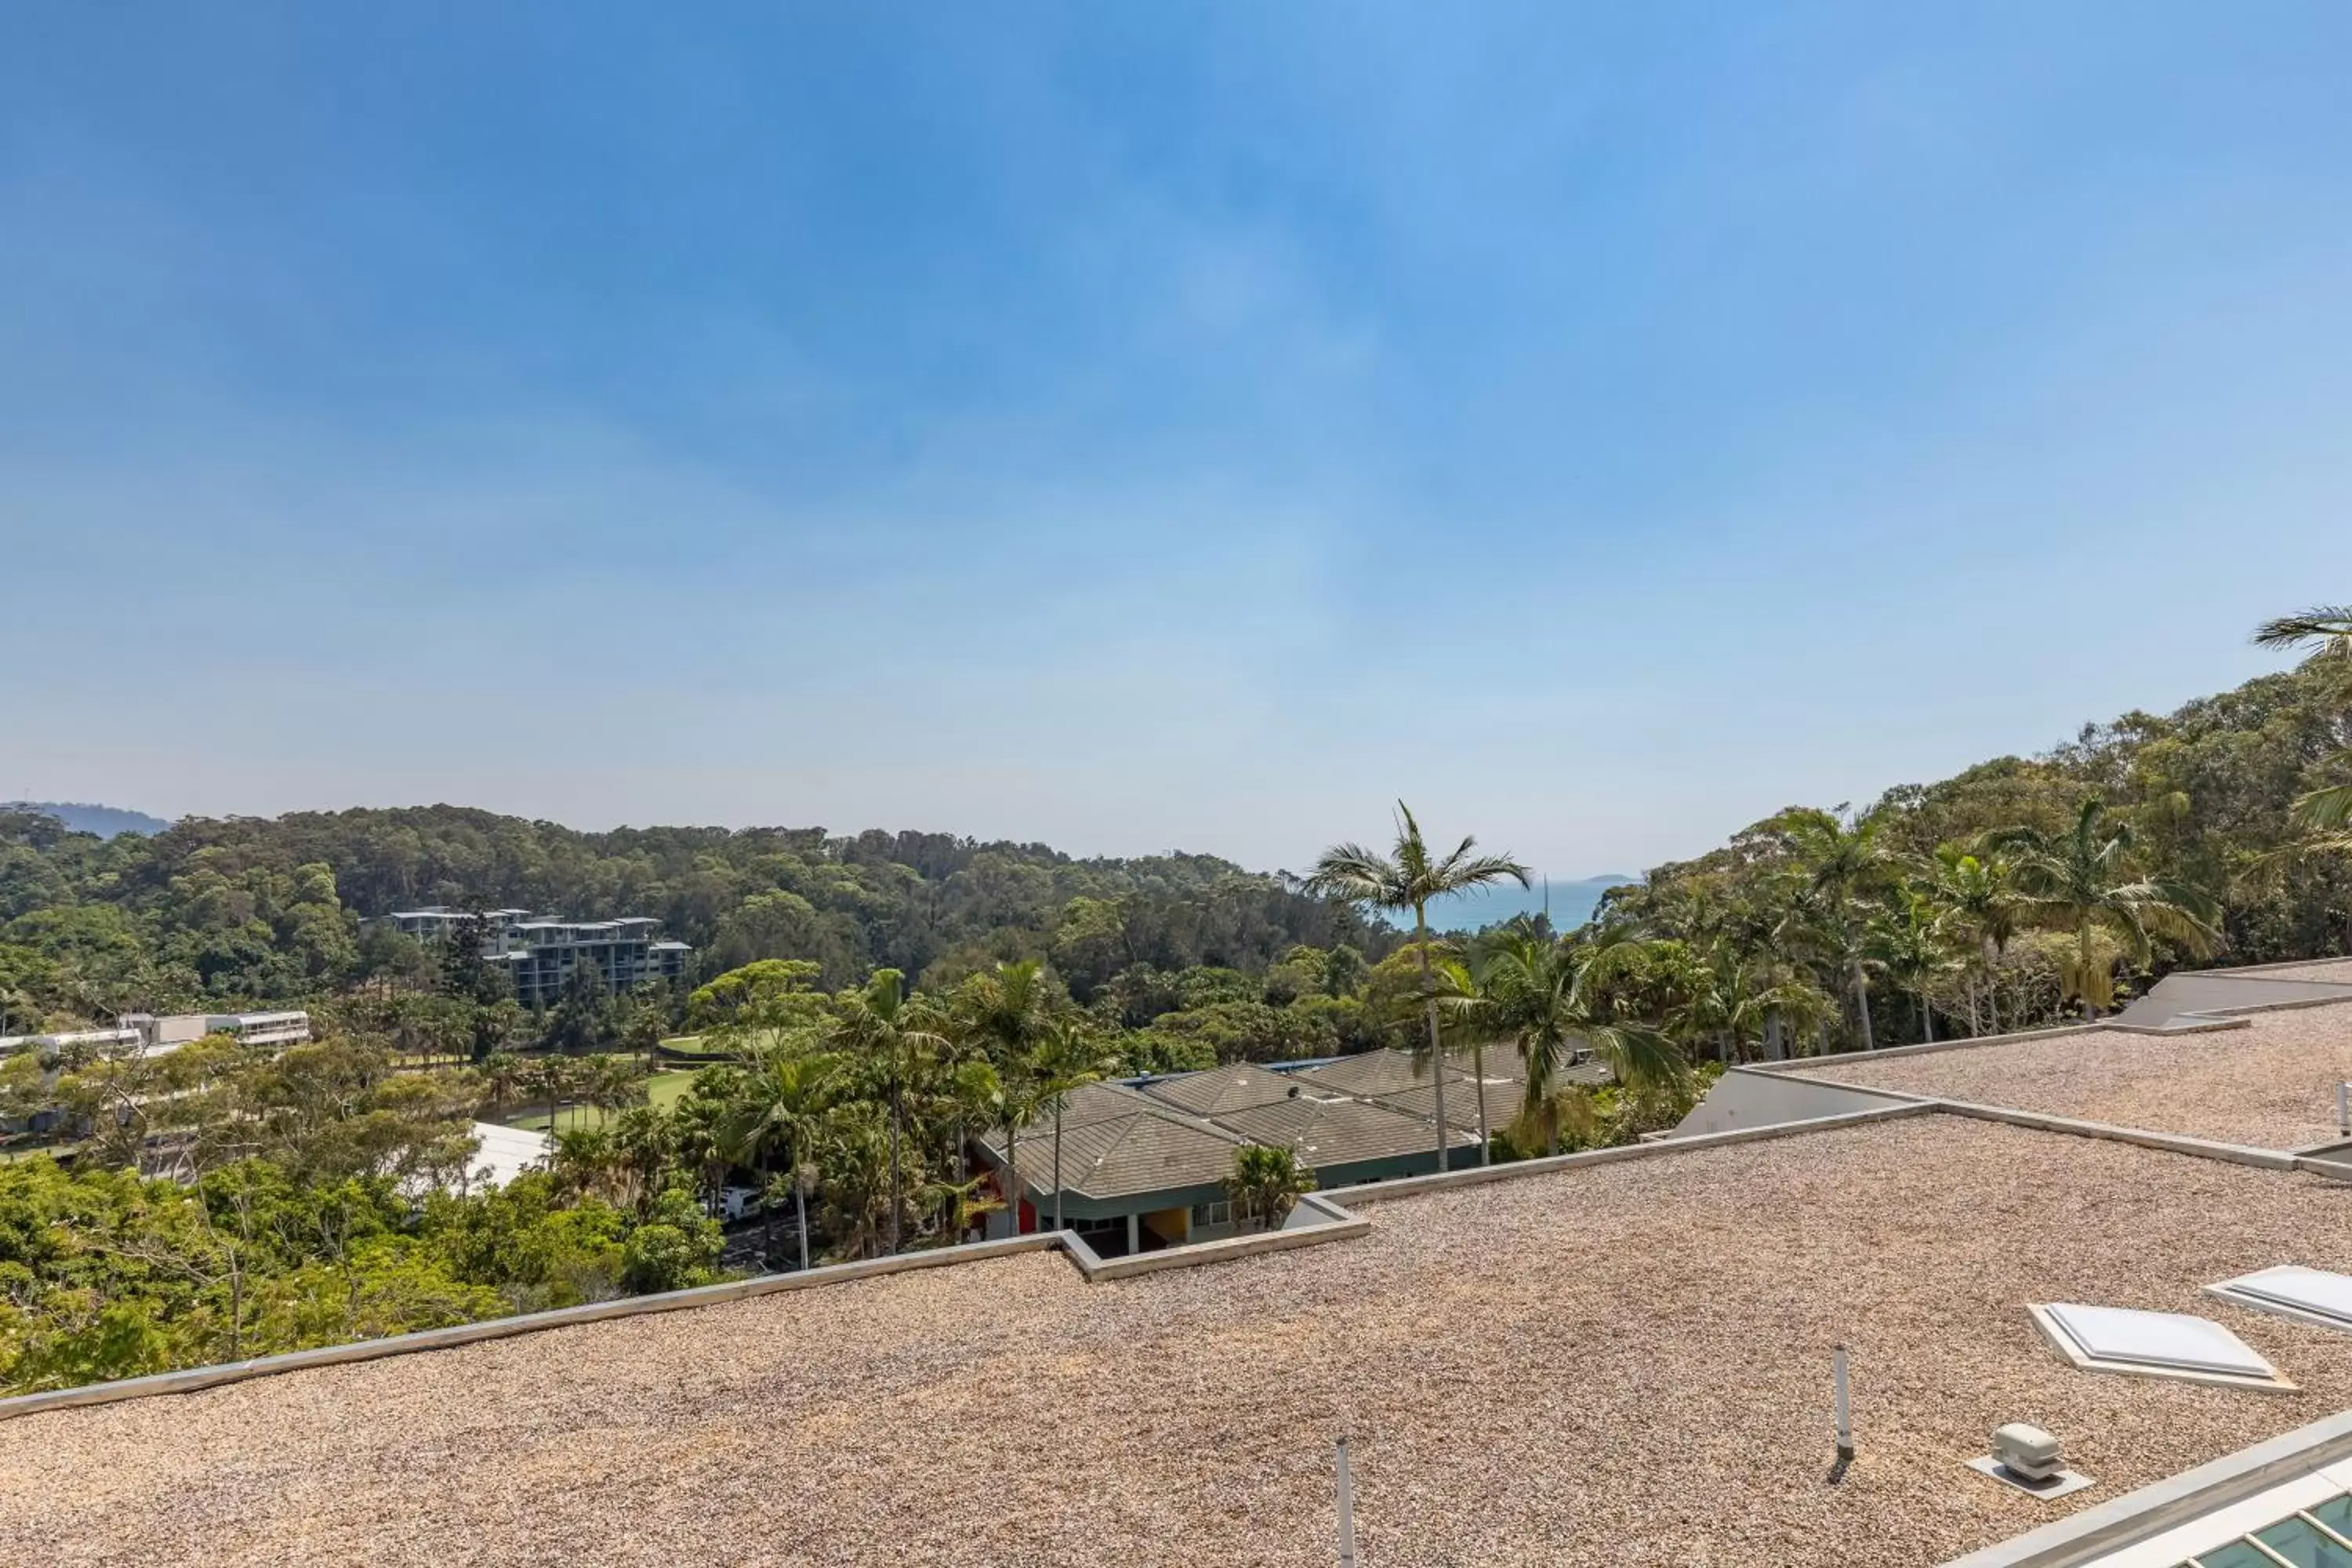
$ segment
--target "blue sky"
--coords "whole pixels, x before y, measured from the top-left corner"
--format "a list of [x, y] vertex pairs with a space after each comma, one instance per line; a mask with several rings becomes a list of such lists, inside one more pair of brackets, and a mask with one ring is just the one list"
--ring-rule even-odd
[[1564, 878], [1691, 854], [1785, 803], [1852, 800], [2274, 668], [2244, 637], [2263, 615], [2340, 598], [2352, 462], [2352, 14], [2337, 4], [939, 6], [96, 5], [31, 0], [0, 16], [0, 508], [10, 676], [0, 687], [0, 794], [102, 800], [170, 814], [453, 800], [570, 821], [922, 826], [1120, 853], [1182, 847], [1295, 868], [1331, 838], [1377, 836], [1400, 794], [1440, 833], [1471, 830]]

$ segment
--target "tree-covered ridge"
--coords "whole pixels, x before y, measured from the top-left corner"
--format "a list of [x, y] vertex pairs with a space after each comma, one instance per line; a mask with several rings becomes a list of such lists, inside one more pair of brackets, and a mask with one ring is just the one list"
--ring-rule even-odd
[[422, 904], [523, 908], [584, 920], [649, 914], [697, 950], [698, 979], [764, 958], [812, 959], [835, 988], [887, 965], [936, 985], [1000, 959], [1052, 955], [1081, 992], [1136, 965], [1173, 973], [1202, 965], [1258, 973], [1299, 943], [1383, 952], [1394, 935], [1285, 882], [1205, 855], [1081, 860], [1044, 847], [914, 833], [831, 836], [819, 829], [646, 828], [593, 833], [467, 808], [436, 806], [183, 821], [152, 838], [97, 839], [26, 814], [0, 814], [0, 984], [14, 984], [43, 1011], [73, 1014], [217, 1003], [301, 1001], [395, 971], [402, 956], [361, 920]]
[[2344, 952], [2352, 934], [2352, 857], [2311, 809], [2352, 779], [2352, 689], [2342, 658], [2325, 652], [2294, 671], [2260, 678], [2161, 717], [2135, 711], [2035, 759], [2000, 758], [1936, 784], [1897, 788], [1864, 810], [1791, 808], [1745, 829], [1709, 855], [1656, 868], [1643, 885], [1614, 890], [1604, 904], [1603, 922], [1666, 943], [1719, 994], [1719, 1008], [1793, 981], [1812, 987], [1835, 1006], [1748, 1008], [1826, 1047], [1862, 1047], [2051, 1021], [2070, 1006], [2105, 1007], [2183, 962], [2259, 963]]

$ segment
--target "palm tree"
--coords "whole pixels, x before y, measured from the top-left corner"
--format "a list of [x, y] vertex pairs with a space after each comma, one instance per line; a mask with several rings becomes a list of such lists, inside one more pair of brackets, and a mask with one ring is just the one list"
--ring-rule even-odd
[[1849, 815], [1808, 807], [1790, 809], [1769, 820], [1765, 828], [1778, 834], [1794, 858], [1804, 885], [1819, 899], [1815, 908], [1818, 934], [1853, 996], [1863, 1050], [1874, 1049], [1867, 977], [1870, 962], [1864, 951], [1856, 909], [1892, 881], [1897, 862], [1892, 848], [1882, 837], [1885, 816], [1878, 810]]
[[[2337, 679], [2352, 689], [2352, 605], [2321, 606], [2268, 621], [2257, 628], [2252, 640], [2259, 646], [2280, 649], [2315, 647], [2305, 667], [2331, 668]], [[2335, 835], [2323, 847], [2352, 849], [2352, 835], [2342, 831], [2352, 827], [2352, 783], [2315, 788], [2297, 798], [2293, 806], [2296, 817], [2307, 826]], [[2338, 751], [2333, 760], [2339, 764], [2352, 763], [2352, 752]]]
[[[772, 1173], [775, 1155], [781, 1153], [790, 1177], [795, 1203], [801, 1269], [810, 1267], [804, 1163], [835, 1096], [841, 1058], [831, 1055], [776, 1048], [760, 1058], [730, 1106], [731, 1114], [721, 1130], [721, 1143], [729, 1156]], [[773, 1255], [773, 1203], [763, 1203], [763, 1255]]]
[[1005, 1131], [1007, 1168], [1006, 1204], [1012, 1234], [1020, 1235], [1022, 1192], [1017, 1168], [1019, 1133], [1034, 1116], [1038, 1103], [1031, 1061], [1052, 1017], [1054, 996], [1039, 960], [1026, 960], [998, 963], [990, 971], [973, 977], [959, 989], [951, 1014], [960, 1035], [983, 1052], [997, 1075], [990, 1098], [990, 1121]]
[[929, 1026], [930, 1019], [919, 1004], [910, 1003], [904, 987], [904, 973], [893, 967], [875, 970], [866, 989], [845, 999], [833, 1029], [834, 1038], [847, 1051], [885, 1063], [890, 1108], [889, 1131], [890, 1209], [887, 1230], [888, 1251], [895, 1256], [900, 1246], [901, 1180], [906, 1059], [908, 1049], [943, 1051], [949, 1047], [945, 1037]]
[[1938, 975], [1948, 973], [1953, 965], [1946, 930], [1940, 926], [1935, 906], [1929, 895], [1911, 888], [1895, 889], [1885, 907], [1871, 923], [1865, 933], [1865, 953], [1896, 988], [1912, 993], [1926, 1043], [1935, 1042], [1933, 1010], [1928, 993]]
[[1063, 1114], [1072, 1090], [1107, 1076], [1115, 1059], [1082, 1025], [1067, 1018], [1054, 1020], [1029, 1059], [1035, 1090], [1043, 1105], [1052, 1109], [1055, 1230], [1065, 1229], [1063, 1179]]
[[1391, 912], [1412, 910], [1422, 982], [1428, 1051], [1439, 1066], [1434, 1075], [1438, 1170], [1448, 1169], [1451, 1131], [1445, 1114], [1438, 994], [1433, 974], [1426, 909], [1429, 901], [1507, 879], [1529, 886], [1528, 868], [1507, 856], [1475, 856], [1474, 837], [1465, 837], [1453, 852], [1441, 858], [1433, 856], [1411, 811], [1399, 800], [1396, 840], [1391, 854], [1383, 856], [1360, 845], [1343, 842], [1326, 850], [1304, 885], [1307, 891], [1337, 900]]
[[573, 1079], [572, 1063], [566, 1058], [551, 1054], [536, 1058], [527, 1070], [527, 1082], [548, 1104], [548, 1131], [551, 1138], [556, 1132], [560, 1100], [570, 1092]]
[[1478, 973], [1477, 994], [1463, 1008], [1476, 1019], [1476, 1032], [1515, 1047], [1522, 1062], [1524, 1088], [1517, 1133], [1540, 1132], [1549, 1153], [1557, 1154], [1564, 1110], [1561, 1075], [1579, 1044], [1594, 1050], [1622, 1086], [1633, 1090], [1681, 1085], [1688, 1071], [1680, 1051], [1658, 1030], [1618, 1019], [1600, 993], [1601, 984], [1639, 950], [1622, 942], [1581, 947], [1528, 931], [1507, 932], [1493, 942]]
[[1018, 1141], [1021, 1131], [1033, 1121], [1041, 1100], [1027, 1061], [1007, 1064], [995, 1077], [991, 1104], [992, 1123], [1004, 1131], [1006, 1167], [1003, 1192], [1011, 1235], [1022, 1235], [1023, 1188], [1018, 1170]]
[[925, 1184], [919, 1196], [923, 1206], [936, 1214], [941, 1245], [951, 1246], [961, 1243], [975, 1224], [984, 1221], [986, 1215], [1004, 1207], [1002, 1200], [986, 1193], [987, 1179], [984, 1175], [956, 1181], [940, 1179]]
[[2026, 826], [2006, 829], [1990, 837], [1994, 847], [2013, 851], [2012, 879], [2018, 891], [2017, 912], [2021, 924], [2074, 934], [2075, 951], [2060, 967], [2064, 994], [2081, 1001], [2087, 1022], [2114, 1001], [2113, 960], [2097, 945], [2100, 935], [2114, 939], [2135, 963], [2144, 965], [2151, 960], [2153, 938], [2168, 938], [2200, 958], [2210, 953], [2219, 942], [2213, 901], [2200, 891], [2180, 883], [2148, 879], [2133, 864], [2134, 835], [2128, 823], [2111, 819], [2099, 796], [2084, 799], [2071, 830], [2053, 836]]
[[481, 1068], [491, 1096], [493, 1120], [502, 1120], [505, 1106], [525, 1081], [526, 1070], [522, 1059], [511, 1052], [499, 1049], [490, 1053], [483, 1061]]
[[586, 1100], [599, 1110], [599, 1126], [610, 1121], [614, 1114], [643, 1101], [646, 1091], [634, 1058], [614, 1053], [588, 1058], [583, 1086]]
[[884, 1243], [886, 1227], [877, 1220], [889, 1200], [888, 1139], [883, 1112], [869, 1100], [852, 1099], [835, 1104], [824, 1117], [818, 1144], [824, 1171], [823, 1190], [841, 1250], [855, 1258], [873, 1257]]
[[[1968, 982], [1970, 1033], [1999, 1032], [1996, 973], [2004, 951], [2016, 931], [2017, 915], [2007, 863], [1997, 855], [1971, 853], [1958, 844], [1939, 845], [1926, 891], [1938, 908], [1937, 922], [1975, 952]], [[1981, 977], [1986, 1012], [1981, 1029], [1977, 1011], [1978, 981]]]
[[1311, 1170], [1300, 1164], [1294, 1151], [1286, 1147], [1247, 1145], [1234, 1151], [1234, 1172], [1224, 1184], [1237, 1218], [1256, 1217], [1262, 1228], [1276, 1228], [1288, 1215], [1300, 1196], [1314, 1190], [1317, 1183]]

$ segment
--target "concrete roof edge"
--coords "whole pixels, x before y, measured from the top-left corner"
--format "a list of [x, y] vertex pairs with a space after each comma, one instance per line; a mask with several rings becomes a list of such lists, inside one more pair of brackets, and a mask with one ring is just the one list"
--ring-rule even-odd
[[2270, 1170], [2290, 1172], [2300, 1169], [2297, 1155], [2288, 1152], [2240, 1145], [2158, 1131], [2128, 1127], [1979, 1103], [1940, 1099], [1926, 1100], [1926, 1108], [1973, 1119], [2000, 1122], [2042, 1131], [2128, 1143], [2168, 1152]]
[[1906, 1046], [1791, 1058], [1779, 1062], [1738, 1064], [1742, 1069], [1799, 1076], [1828, 1067], [2005, 1045], [2057, 1036], [2095, 1031], [2111, 1026], [2104, 1021], [2086, 1023], [2080, 1021], [2045, 1028], [1989, 1036], [1967, 1037]]
[[610, 1320], [679, 1310], [1033, 1251], [1059, 1250], [1089, 1283], [1173, 1268], [1202, 1267], [1368, 1235], [1371, 1225], [1324, 1194], [1303, 1198], [1319, 1218], [1298, 1227], [1253, 1233], [1105, 1260], [1073, 1231], [1040, 1232], [741, 1279], [684, 1290], [633, 1297], [535, 1313], [512, 1315], [445, 1328], [0, 1399], [0, 1419], [202, 1390], [292, 1372], [450, 1348]]
[[1938, 1101], [1907, 1099], [1903, 1101], [1864, 1110], [1659, 1141], [1371, 1183], [1345, 1189], [1350, 1205], [1357, 1206], [1453, 1187], [1550, 1174], [1584, 1166], [1605, 1164], [1834, 1130], [1934, 1112], [1943, 1108]]

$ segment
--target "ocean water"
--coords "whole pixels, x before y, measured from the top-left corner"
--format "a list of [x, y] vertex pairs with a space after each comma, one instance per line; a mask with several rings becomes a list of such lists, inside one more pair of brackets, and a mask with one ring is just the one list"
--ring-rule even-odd
[[[1570, 931], [1588, 921], [1605, 889], [1638, 880], [1628, 877], [1609, 875], [1568, 881], [1536, 879], [1534, 887], [1523, 890], [1514, 883], [1480, 888], [1433, 904], [1427, 912], [1432, 926], [1437, 930], [1472, 931], [1526, 914], [1548, 911], [1555, 931]], [[1409, 928], [1412, 921], [1409, 911], [1402, 916], [1391, 915], [1391, 923]]]

